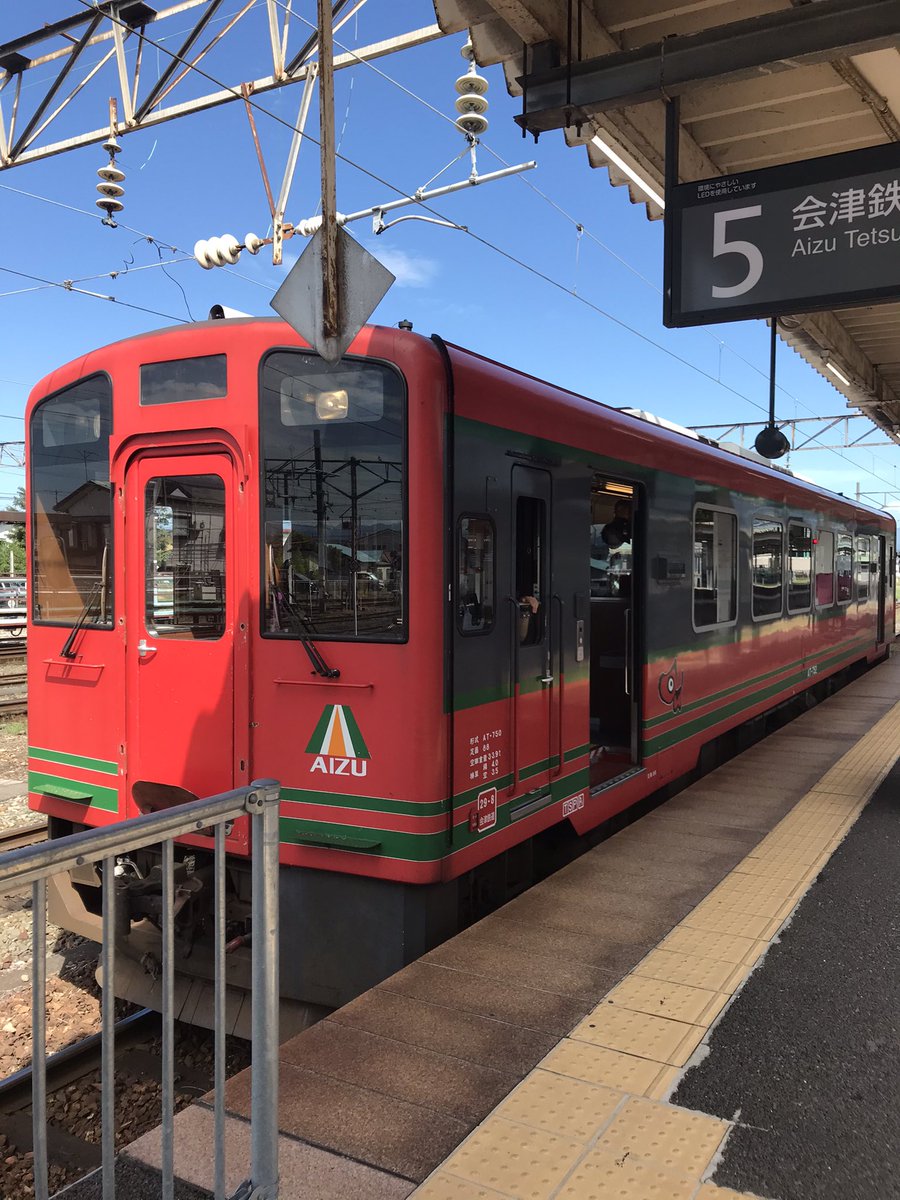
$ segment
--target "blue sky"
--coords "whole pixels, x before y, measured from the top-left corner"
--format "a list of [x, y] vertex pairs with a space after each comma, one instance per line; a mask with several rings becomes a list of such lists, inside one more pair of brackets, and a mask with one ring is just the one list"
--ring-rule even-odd
[[[433, 202], [433, 209], [477, 235], [409, 220], [375, 238], [368, 220], [349, 226], [350, 232], [398, 275], [373, 319], [388, 324], [408, 317], [416, 327], [614, 405], [641, 407], [683, 424], [755, 420], [767, 405], [768, 329], [759, 321], [667, 332], [661, 320], [662, 228], [588, 163], [585, 151], [565, 148], [560, 132], [524, 141], [512, 118], [520, 103], [508, 97], [500, 68], [487, 68], [490, 127], [479, 150], [480, 172], [535, 158], [539, 168], [527, 174]], [[109, 230], [96, 219], [96, 171], [106, 159], [98, 145], [0, 173], [1, 293], [37, 286], [10, 269], [58, 282], [118, 271], [78, 285], [119, 299], [119, 305], [49, 287], [0, 298], [0, 440], [22, 438], [21, 416], [29, 388], [49, 370], [93, 347], [177, 320], [205, 317], [212, 302], [268, 316], [270, 296], [285, 277], [263, 250], [255, 260], [245, 253], [238, 267], [205, 272], [183, 255], [201, 237], [267, 231], [268, 211], [243, 104], [236, 103], [123, 137], [119, 164], [127, 175], [122, 226]], [[337, 72], [336, 120], [344, 162], [338, 166], [338, 207], [346, 213], [388, 200], [427, 182], [465, 147], [452, 125], [455, 80], [467, 67], [459, 52], [464, 36], [455, 35], [419, 48]], [[872, 450], [794, 454], [791, 468], [845, 494], [881, 492], [897, 485], [898, 448], [884, 445]], [[845, 412], [845, 400], [787, 347], [779, 346], [778, 414], [786, 418]], [[335, 36], [350, 48], [433, 23], [431, 0], [372, 0]], [[243, 22], [245, 37], [226, 41], [201, 64], [215, 79], [228, 84], [266, 75], [265, 6], [261, 0]], [[274, 188], [278, 187], [302, 88], [295, 86], [258, 96], [256, 121]], [[53, 140], [103, 125], [113, 77], [103, 70], [61, 116]], [[0, 43], [78, 10], [79, 0], [37, 0], [26, 6], [3, 6]], [[287, 216], [295, 220], [316, 213], [319, 189], [318, 147], [308, 140], [302, 147]], [[300, 46], [314, 21], [315, 0], [295, 0], [290, 45]], [[0, 468], [0, 503], [22, 482], [22, 472], [6, 466]], [[165, 45], [177, 50], [191, 19], [167, 20]], [[171, 101], [216, 89], [195, 76]], [[441, 183], [467, 177], [467, 159], [442, 174]], [[219, 28], [242, 4], [228, 0], [210, 29]], [[290, 261], [305, 245], [299, 237], [288, 245]], [[317, 135], [315, 103], [307, 132]], [[156, 310], [159, 317], [124, 305]]]

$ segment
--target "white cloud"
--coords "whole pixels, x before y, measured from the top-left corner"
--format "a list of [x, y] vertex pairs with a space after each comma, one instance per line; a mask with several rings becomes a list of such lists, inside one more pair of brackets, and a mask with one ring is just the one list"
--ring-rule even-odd
[[378, 259], [396, 278], [396, 285], [402, 287], [424, 288], [429, 286], [438, 275], [439, 265], [435, 260], [410, 254], [402, 250], [379, 245], [376, 251], [369, 247]]

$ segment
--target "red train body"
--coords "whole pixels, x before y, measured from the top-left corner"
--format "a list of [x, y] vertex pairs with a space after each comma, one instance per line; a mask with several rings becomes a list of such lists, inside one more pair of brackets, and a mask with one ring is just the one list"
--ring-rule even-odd
[[[272, 776], [282, 782], [282, 895], [285, 992], [305, 1002], [338, 1004], [422, 952], [477, 909], [475, 892], [504, 874], [527, 880], [541, 836], [562, 826], [582, 834], [696, 766], [703, 746], [848, 667], [883, 657], [893, 636], [895, 523], [887, 516], [710, 445], [534, 380], [468, 352], [403, 331], [367, 327], [337, 369], [326, 368], [281, 321], [214, 321], [142, 336], [90, 353], [42, 380], [30, 399], [29, 789], [32, 806], [52, 817], [52, 832], [128, 819], [144, 811]], [[97, 879], [84, 877], [56, 894], [54, 918], [84, 932], [97, 927]], [[230, 833], [234, 923], [246, 919], [248, 832], [240, 821]], [[200, 897], [186, 914], [185, 939], [202, 943], [205, 903]], [[198, 879], [208, 843], [200, 836], [184, 850]], [[203, 955], [185, 963], [202, 975]]]

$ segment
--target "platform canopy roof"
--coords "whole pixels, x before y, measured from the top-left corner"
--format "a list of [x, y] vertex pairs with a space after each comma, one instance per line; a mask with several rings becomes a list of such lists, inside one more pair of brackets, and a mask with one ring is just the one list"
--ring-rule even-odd
[[[568, 145], [585, 149], [590, 166], [605, 169], [614, 185], [627, 187], [634, 203], [644, 203], [651, 220], [662, 217], [664, 197], [665, 96], [681, 97], [680, 179], [685, 182], [900, 141], [900, 4], [895, 0], [580, 0], [464, 0], [434, 0], [438, 21], [447, 34], [469, 30], [479, 65], [503, 64], [510, 93], [520, 97], [526, 68], [529, 81], [565, 76], [568, 47], [579, 78], [572, 95], [581, 105], [536, 109], [541, 88], [529, 86], [529, 116], [521, 118], [531, 131], [563, 128]], [[782, 337], [854, 405], [900, 443], [900, 280], [897, 301], [778, 319]]]

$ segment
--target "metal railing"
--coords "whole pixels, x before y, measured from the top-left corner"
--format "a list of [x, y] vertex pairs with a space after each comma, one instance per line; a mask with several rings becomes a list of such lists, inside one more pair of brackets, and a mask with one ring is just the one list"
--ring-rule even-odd
[[260, 1200], [278, 1200], [278, 1027], [279, 1001], [278, 922], [279, 783], [261, 779], [244, 788], [139, 817], [127, 822], [88, 830], [0, 855], [0, 889], [31, 885], [33, 913], [32, 1012], [32, 1091], [34, 1200], [48, 1200], [48, 1173], [46, 1072], [47, 878], [89, 864], [100, 864], [102, 875], [102, 1056], [101, 1060], [102, 1200], [115, 1198], [115, 1007], [116, 857], [159, 843], [162, 850], [162, 1098], [161, 1149], [162, 1200], [174, 1199], [174, 932], [174, 839], [213, 828], [215, 953], [214, 1136], [216, 1200], [225, 1200], [225, 1082], [226, 940], [225, 853], [226, 823], [249, 813], [252, 853], [252, 919], [251, 944], [252, 1016], [251, 1151], [250, 1176], [235, 1196]]

